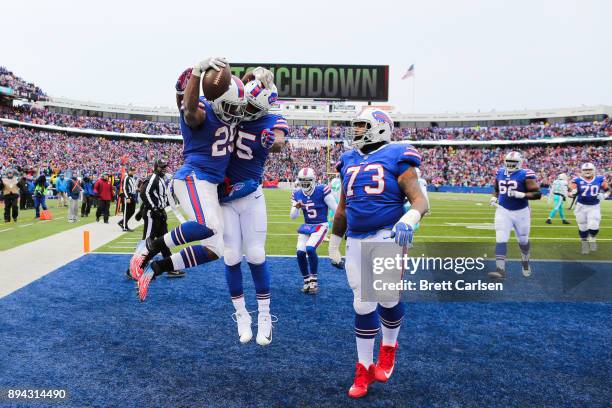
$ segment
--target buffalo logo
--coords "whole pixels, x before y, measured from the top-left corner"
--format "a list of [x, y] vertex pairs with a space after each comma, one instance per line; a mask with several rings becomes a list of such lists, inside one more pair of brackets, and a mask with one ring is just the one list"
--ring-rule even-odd
[[390, 125], [392, 125], [392, 123], [388, 115], [385, 113], [381, 111], [373, 111], [372, 114], [373, 118], [382, 123], [383, 122], [387, 123]]
[[276, 92], [272, 92], [268, 98], [268, 101], [270, 105], [272, 105], [276, 103], [278, 98], [278, 94]]

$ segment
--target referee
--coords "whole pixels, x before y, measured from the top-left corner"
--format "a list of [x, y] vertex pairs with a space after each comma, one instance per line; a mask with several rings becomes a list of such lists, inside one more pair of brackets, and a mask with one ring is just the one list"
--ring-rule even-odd
[[[142, 203], [137, 218], [142, 217], [144, 224], [142, 240], [145, 241], [149, 238], [154, 239], [161, 237], [168, 233], [167, 216], [165, 209], [168, 205], [168, 196], [169, 192], [164, 177], [168, 165], [166, 161], [162, 159], [157, 159], [154, 164], [154, 172], [144, 180], [140, 188], [140, 196]], [[181, 277], [185, 276], [185, 272], [181, 270], [166, 273], [168, 278]], [[168, 248], [164, 248], [161, 253], [164, 258], [172, 257], [172, 253]], [[128, 278], [132, 278], [128, 267], [126, 274]]]
[[134, 177], [135, 169], [134, 167], [130, 167], [127, 174], [124, 178], [122, 184], [123, 213], [123, 219], [117, 223], [122, 229], [124, 231], [134, 231], [129, 228], [128, 222], [135, 212], [137, 197], [136, 183]]

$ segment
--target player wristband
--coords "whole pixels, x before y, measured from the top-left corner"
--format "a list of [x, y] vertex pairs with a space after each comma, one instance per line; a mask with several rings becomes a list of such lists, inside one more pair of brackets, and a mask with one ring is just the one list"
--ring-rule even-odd
[[[421, 216], [420, 212], [414, 209], [410, 209], [409, 211], [402, 216], [398, 222], [401, 222], [411, 226], [413, 228], [418, 224], [421, 218]], [[330, 246], [331, 244], [331, 237], [330, 239]]]

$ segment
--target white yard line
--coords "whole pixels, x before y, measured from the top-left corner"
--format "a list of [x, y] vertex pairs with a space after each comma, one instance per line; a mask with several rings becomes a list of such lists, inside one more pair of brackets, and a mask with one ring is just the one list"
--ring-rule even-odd
[[12, 228], [8, 228], [0, 230], [0, 234], [2, 232], [9, 231], [15, 228], [10, 227]]
[[29, 224], [20, 225], [17, 227], [22, 228], [27, 227], [33, 225], [33, 223], [29, 223]]

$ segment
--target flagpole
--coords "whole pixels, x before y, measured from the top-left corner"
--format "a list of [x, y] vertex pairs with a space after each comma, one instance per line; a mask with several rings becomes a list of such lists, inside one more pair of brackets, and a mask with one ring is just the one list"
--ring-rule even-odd
[[415, 102], [416, 84], [416, 75], [414, 74], [412, 75], [413, 81], [413, 95], [412, 112], [414, 115], [415, 111]]

